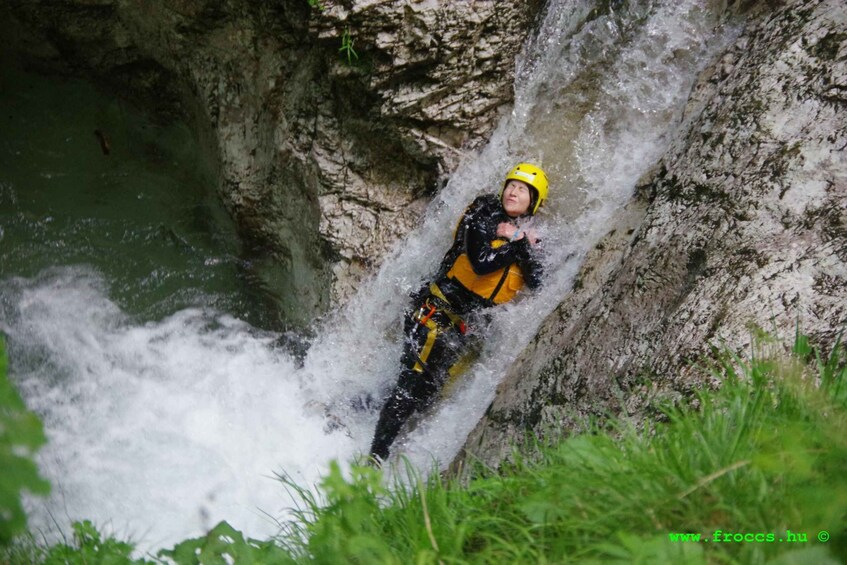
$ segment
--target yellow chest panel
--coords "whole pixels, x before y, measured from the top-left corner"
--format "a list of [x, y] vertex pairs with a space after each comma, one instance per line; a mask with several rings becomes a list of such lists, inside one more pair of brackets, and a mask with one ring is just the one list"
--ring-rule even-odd
[[[498, 304], [504, 303], [512, 300], [515, 296], [524, 286], [524, 279], [522, 271], [516, 263], [505, 268], [483, 275], [479, 275], [475, 273], [467, 254], [462, 253], [456, 260], [446, 275], [460, 282], [465, 288], [486, 299]], [[492, 241], [492, 247], [496, 248], [506, 243], [499, 239]], [[505, 275], [505, 280], [501, 281]]]

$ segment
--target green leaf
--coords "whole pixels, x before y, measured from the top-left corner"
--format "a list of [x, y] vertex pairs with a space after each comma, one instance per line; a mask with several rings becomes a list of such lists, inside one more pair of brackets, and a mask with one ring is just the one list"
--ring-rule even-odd
[[271, 541], [261, 541], [245, 538], [243, 534], [223, 520], [204, 536], [183, 541], [171, 550], [163, 550], [159, 552], [159, 557], [168, 557], [182, 565], [224, 565], [229, 563], [248, 564], [282, 564], [293, 563], [293, 559], [281, 548]]
[[26, 517], [20, 502], [20, 493], [25, 490], [33, 494], [48, 494], [50, 489], [49, 483], [40, 476], [37, 467], [32, 458], [36, 450], [46, 442], [41, 422], [36, 415], [28, 411], [20, 396], [8, 379], [7, 372], [8, 365], [4, 340], [0, 336], [0, 468], [4, 469], [0, 477], [0, 546], [7, 546], [14, 537], [26, 530]]

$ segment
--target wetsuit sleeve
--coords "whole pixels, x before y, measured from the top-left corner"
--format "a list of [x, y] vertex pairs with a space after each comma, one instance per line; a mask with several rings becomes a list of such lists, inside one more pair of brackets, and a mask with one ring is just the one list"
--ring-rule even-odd
[[531, 289], [536, 289], [540, 287], [542, 283], [543, 271], [540, 255], [537, 249], [530, 248], [529, 243], [525, 240], [519, 240], [524, 242], [528, 248], [526, 260], [519, 263], [522, 270], [527, 287]]
[[[541, 271], [541, 264], [535, 257], [526, 238], [505, 244], [496, 248], [492, 247], [491, 243], [496, 237], [498, 218], [483, 208], [470, 210], [466, 216], [466, 252], [474, 272], [482, 276], [506, 267], [511, 264], [517, 263], [528, 272], [527, 282], [531, 289], [540, 285]], [[535, 283], [529, 284], [531, 279], [537, 279]], [[531, 276], [532, 272], [537, 272], [537, 277]]]

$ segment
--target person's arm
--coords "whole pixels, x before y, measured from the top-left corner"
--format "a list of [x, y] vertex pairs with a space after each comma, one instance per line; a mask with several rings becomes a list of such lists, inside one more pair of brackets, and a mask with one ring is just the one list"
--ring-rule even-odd
[[514, 263], [524, 263], [530, 260], [530, 244], [526, 237], [506, 243], [496, 248], [491, 245], [492, 241], [497, 238], [497, 229], [498, 219], [492, 214], [479, 209], [470, 211], [468, 215], [465, 234], [466, 252], [475, 273], [482, 275], [496, 271]]
[[543, 267], [540, 259], [541, 251], [537, 245], [531, 248], [527, 259], [519, 264], [523, 273], [525, 282], [528, 288], [532, 289], [536, 289], [540, 287], [542, 283], [543, 271]]
[[523, 274], [529, 288], [534, 289], [540, 287], [543, 274], [542, 260], [543, 254], [543, 249], [539, 244], [540, 240], [537, 234], [533, 228], [525, 229], [518, 228], [507, 222], [501, 222], [497, 227], [497, 235], [502, 238], [512, 241], [527, 240], [529, 244], [528, 252], [525, 258], [518, 262]]

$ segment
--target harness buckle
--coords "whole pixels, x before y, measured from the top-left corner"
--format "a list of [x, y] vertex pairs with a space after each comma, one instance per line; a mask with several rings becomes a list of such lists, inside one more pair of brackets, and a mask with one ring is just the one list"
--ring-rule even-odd
[[419, 322], [421, 325], [425, 325], [436, 312], [440, 312], [450, 320], [451, 325], [463, 335], [467, 334], [468, 328], [463, 319], [449, 308], [449, 303], [440, 291], [437, 286], [433, 283], [430, 288], [432, 294], [420, 307], [415, 315], [415, 320]]
[[[436, 310], [436, 307], [428, 302], [419, 308], [417, 319], [418, 317], [418, 322], [422, 325], [426, 325], [426, 322], [432, 317]], [[424, 313], [426, 305], [429, 307], [429, 311], [425, 315]]]

